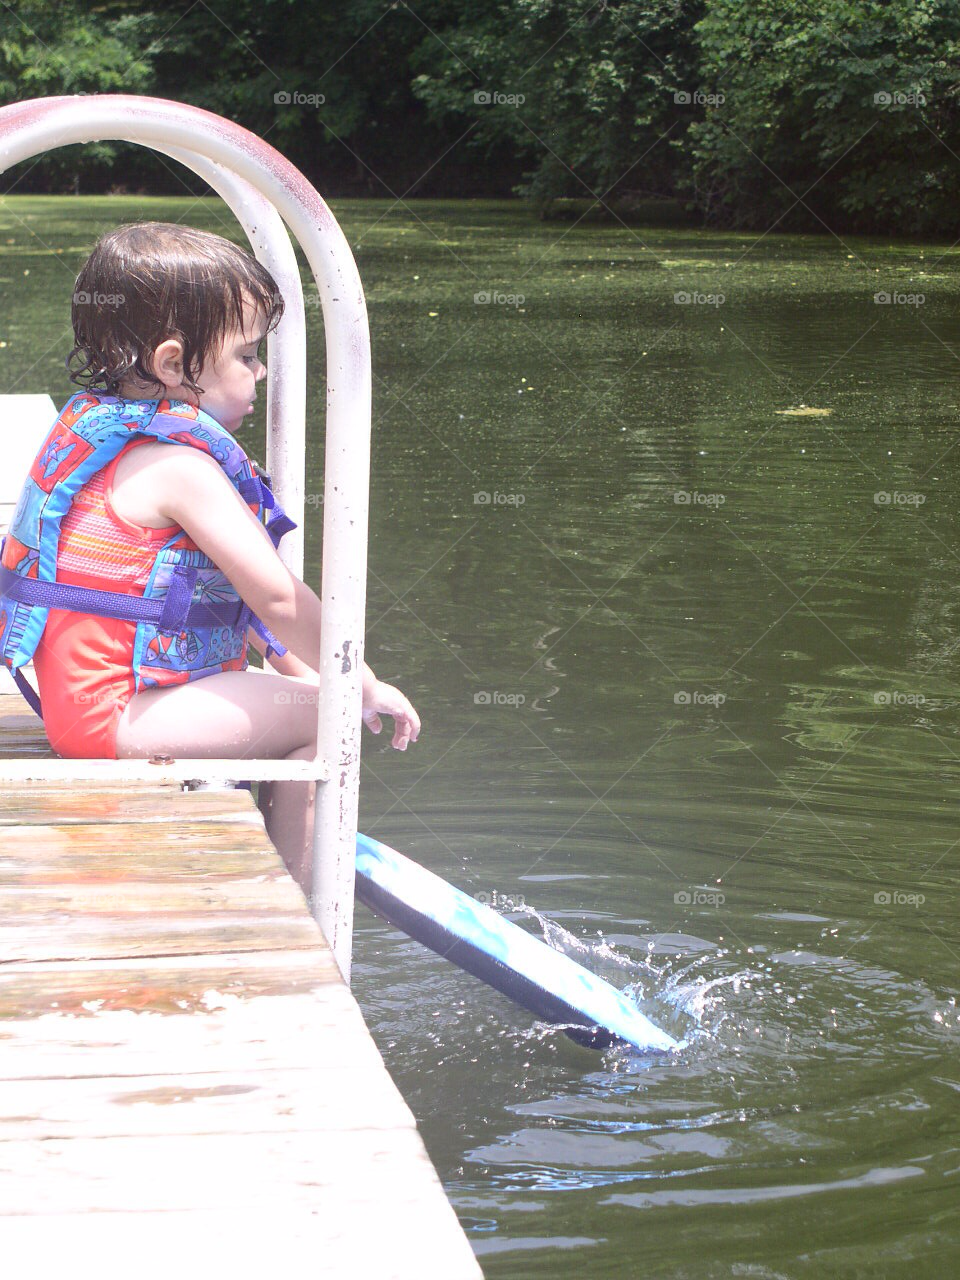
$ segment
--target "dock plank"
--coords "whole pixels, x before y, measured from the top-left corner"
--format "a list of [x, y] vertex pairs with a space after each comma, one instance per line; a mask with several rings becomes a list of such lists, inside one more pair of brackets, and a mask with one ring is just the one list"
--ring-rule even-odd
[[[178, 783], [139, 785], [118, 782], [114, 785], [78, 788], [24, 784], [0, 783], [0, 825], [130, 822], [163, 824], [181, 820], [185, 817], [190, 821], [229, 821], [257, 823], [259, 819], [249, 793], [241, 790], [183, 792]], [[186, 813], [182, 806], [182, 798], [185, 794], [195, 798]]]
[[143, 828], [131, 823], [4, 826], [0, 835], [0, 882], [14, 886], [27, 883], [38, 888], [46, 884], [114, 883], [131, 880], [174, 884], [199, 878], [208, 883], [213, 873], [218, 883], [243, 878], [283, 879], [285, 872], [276, 866], [274, 849], [261, 825], [242, 821], [209, 821], [154, 825], [150, 830], [151, 856], [146, 866], [136, 853]]
[[[30, 708], [14, 684], [5, 667], [0, 666], [0, 689], [12, 686], [12, 692], [0, 692], [0, 756], [40, 758], [55, 757], [41, 721]], [[32, 670], [28, 678], [32, 678]]]
[[[21, 851], [17, 866], [10, 866], [5, 839], [0, 856], [0, 916], [5, 922], [0, 939], [0, 963], [16, 960], [75, 960], [140, 955], [311, 948], [321, 945], [321, 937], [299, 889], [283, 871], [260, 823], [246, 826], [247, 843], [258, 846], [250, 861], [258, 867], [241, 886], [234, 878], [221, 885], [221, 870], [216, 853], [201, 854], [204, 826], [219, 846], [229, 842], [232, 830], [243, 836], [243, 824], [211, 818], [207, 824], [193, 824], [192, 841], [180, 841], [184, 853], [194, 853], [178, 883], [156, 879], [153, 851], [169, 852], [172, 829], [146, 823], [42, 827], [48, 865], [63, 851], [60, 883], [32, 883], [27, 856], [32, 827], [19, 827], [9, 845]], [[114, 867], [104, 867], [104, 854], [98, 855], [99, 875], [88, 865], [91, 846], [112, 851]], [[101, 878], [117, 867], [123, 875], [120, 881]], [[193, 792], [191, 796], [217, 795]]]
[[[64, 1015], [55, 1007], [27, 1022], [17, 1019], [2, 1027], [0, 1080], [56, 1080], [100, 1076], [167, 1076], [194, 1077], [234, 1070], [244, 1072], [266, 1069], [320, 1070], [326, 1061], [362, 1061], [366, 1030], [355, 1023], [350, 998], [335, 974], [317, 978], [310, 993], [288, 997], [272, 993], [250, 998], [243, 989], [249, 985], [224, 981], [183, 995], [182, 989], [161, 983], [157, 994], [168, 1003], [169, 1013], [157, 1017], [137, 1007], [151, 987], [128, 988], [129, 1009], [97, 1008], [100, 997], [92, 993], [82, 1014]], [[359, 1096], [350, 1092], [342, 1102], [353, 1110], [360, 1106]], [[279, 986], [286, 975], [285, 969], [271, 976]], [[107, 993], [106, 1003], [117, 1002], [117, 991]], [[230, 972], [219, 976], [229, 981]]]
[[369, 1129], [342, 1133], [320, 1130], [204, 1134], [202, 1143], [189, 1133], [138, 1137], [50, 1139], [44, 1142], [0, 1142], [0, 1223], [13, 1214], [46, 1217], [49, 1213], [139, 1211], [160, 1212], [301, 1205], [306, 1210], [318, 1207], [320, 1193], [337, 1192], [345, 1180], [363, 1186], [362, 1201], [372, 1219], [378, 1205], [393, 1199], [412, 1209], [423, 1187], [417, 1174], [425, 1158], [415, 1132]]
[[[264, 1280], [264, 1276], [309, 1276], [337, 1280], [483, 1280], [479, 1266], [451, 1247], [448, 1235], [429, 1213], [425, 1198], [394, 1204], [388, 1194], [380, 1205], [367, 1203], [365, 1223], [358, 1225], [352, 1202], [344, 1197], [320, 1213], [305, 1213], [300, 1208], [247, 1206], [238, 1209], [151, 1213], [111, 1213], [105, 1227], [102, 1215], [60, 1213], [53, 1221], [56, 1229], [38, 1229], [38, 1218], [9, 1216], [3, 1220], [3, 1240], [11, 1257], [31, 1257], [35, 1276], [63, 1276], [75, 1272], [78, 1257], [96, 1257], [99, 1280], [127, 1279], [134, 1272], [139, 1280], [170, 1280], [170, 1276], [226, 1276], [233, 1280]], [[402, 1242], [412, 1233], [423, 1242], [417, 1271], [412, 1271]]]
[[315, 923], [299, 914], [278, 918], [267, 908], [245, 913], [218, 913], [213, 919], [198, 913], [185, 913], [172, 919], [150, 911], [138, 917], [102, 914], [90, 919], [76, 919], [67, 914], [54, 911], [39, 913], [32, 919], [5, 923], [0, 944], [0, 964], [13, 961], [42, 959], [65, 961], [134, 956], [198, 955], [207, 952], [316, 948]]
[[412, 1115], [392, 1080], [303, 897], [268, 839], [249, 791], [183, 791], [176, 783], [68, 787], [0, 785], [0, 1088], [0, 1228], [8, 1256], [30, 1254], [32, 1275], [62, 1274], [83, 1253], [96, 1257], [100, 1277], [194, 1275], [204, 1261], [235, 1279], [311, 1262], [319, 1275], [431, 1280], [479, 1280], [482, 1274], [423, 1146]]
[[[287, 1067], [205, 1073], [201, 1076], [161, 1075], [133, 1077], [84, 1077], [75, 1079], [6, 1082], [4, 1086], [4, 1114], [0, 1123], [0, 1142], [118, 1137], [143, 1138], [176, 1135], [233, 1134], [244, 1129], [259, 1132], [346, 1132], [358, 1129], [388, 1129], [411, 1123], [411, 1114], [402, 1100], [379, 1091], [380, 1064], [333, 1061], [298, 1069]], [[333, 1112], [327, 1099], [334, 1093], [343, 1095], [362, 1089], [369, 1097], [362, 1116], [354, 1109]]]

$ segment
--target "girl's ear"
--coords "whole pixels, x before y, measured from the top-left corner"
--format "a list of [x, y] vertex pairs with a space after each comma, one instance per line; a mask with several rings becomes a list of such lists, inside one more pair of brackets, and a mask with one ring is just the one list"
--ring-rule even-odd
[[163, 341], [154, 351], [151, 363], [156, 378], [169, 390], [179, 387], [183, 381], [183, 348], [181, 342], [177, 339], [171, 338]]

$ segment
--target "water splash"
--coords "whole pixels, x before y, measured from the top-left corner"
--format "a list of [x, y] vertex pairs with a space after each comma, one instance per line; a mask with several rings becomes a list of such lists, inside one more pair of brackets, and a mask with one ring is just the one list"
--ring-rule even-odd
[[677, 970], [671, 968], [677, 957], [657, 958], [654, 941], [648, 941], [642, 959], [621, 950], [598, 930], [596, 937], [578, 937], [556, 921], [527, 903], [514, 907], [510, 914], [538, 926], [546, 943], [617, 986], [639, 1009], [679, 1038], [681, 1050], [702, 1038], [715, 1038], [724, 1022], [731, 1016], [730, 997], [735, 998], [764, 976], [761, 971], [747, 967], [717, 976], [709, 976], [702, 970], [727, 958], [731, 952], [727, 948], [711, 949]]

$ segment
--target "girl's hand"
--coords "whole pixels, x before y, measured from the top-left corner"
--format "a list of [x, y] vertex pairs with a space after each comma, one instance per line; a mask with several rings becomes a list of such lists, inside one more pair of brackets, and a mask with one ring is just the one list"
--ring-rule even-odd
[[408, 743], [417, 740], [421, 725], [417, 712], [403, 693], [392, 685], [375, 679], [369, 683], [364, 680], [362, 720], [374, 733], [379, 734], [382, 729], [381, 713], [394, 718], [395, 726], [391, 745], [398, 750], [406, 750]]

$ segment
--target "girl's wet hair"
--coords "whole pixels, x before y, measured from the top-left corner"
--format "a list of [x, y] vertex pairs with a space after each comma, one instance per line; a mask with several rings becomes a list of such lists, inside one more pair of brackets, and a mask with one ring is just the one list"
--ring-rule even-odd
[[119, 397], [121, 381], [130, 376], [165, 393], [146, 360], [161, 342], [174, 337], [183, 343], [184, 384], [198, 395], [197, 379], [206, 355], [214, 351], [232, 325], [242, 326], [244, 298], [257, 305], [267, 317], [266, 333], [275, 328], [283, 313], [284, 302], [270, 273], [248, 251], [217, 235], [172, 223], [140, 222], [121, 226], [100, 236], [77, 278], [71, 311], [75, 345], [65, 363], [72, 382]]

